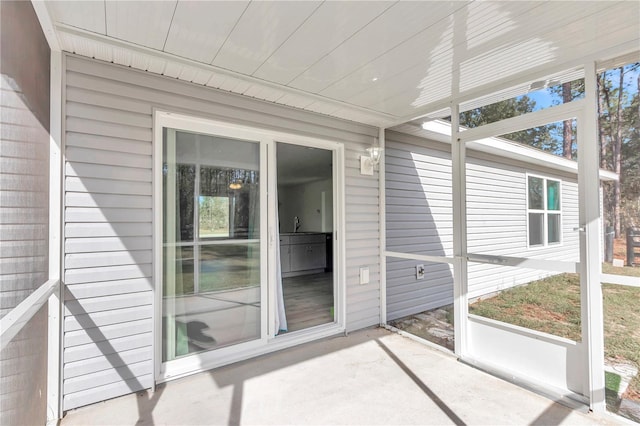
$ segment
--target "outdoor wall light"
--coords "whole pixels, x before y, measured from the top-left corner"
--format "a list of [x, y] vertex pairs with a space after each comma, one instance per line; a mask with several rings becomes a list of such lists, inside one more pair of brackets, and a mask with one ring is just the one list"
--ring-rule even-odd
[[378, 143], [378, 138], [374, 138], [374, 141], [372, 146], [366, 149], [367, 155], [360, 156], [361, 167], [360, 171], [362, 175], [373, 175], [373, 171], [377, 169], [380, 162], [381, 157], [382, 153], [382, 149]]

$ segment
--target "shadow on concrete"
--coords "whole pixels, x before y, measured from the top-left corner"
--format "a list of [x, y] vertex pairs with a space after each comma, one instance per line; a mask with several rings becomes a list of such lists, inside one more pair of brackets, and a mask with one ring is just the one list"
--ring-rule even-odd
[[446, 414], [448, 418], [457, 425], [466, 425], [466, 423], [434, 392], [403, 362], [383, 343], [379, 339], [375, 339], [377, 344], [403, 371], [425, 394], [430, 399]]

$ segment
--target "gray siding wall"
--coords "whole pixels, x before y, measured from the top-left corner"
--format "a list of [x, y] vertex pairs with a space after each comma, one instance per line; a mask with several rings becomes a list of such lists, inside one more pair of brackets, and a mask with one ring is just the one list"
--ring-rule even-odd
[[[386, 245], [388, 251], [437, 256], [452, 256], [453, 250], [451, 160], [447, 145], [429, 142], [395, 132], [387, 131], [385, 144], [386, 230]], [[451, 303], [453, 296], [453, 274], [448, 265], [387, 257], [387, 319], [391, 320]], [[425, 265], [426, 279], [416, 280], [415, 268], [418, 263]]]
[[[353, 330], [379, 323], [379, 245], [378, 176], [359, 176], [359, 157], [372, 142], [378, 130], [366, 126], [276, 105], [114, 65], [69, 55], [66, 59], [66, 91], [65, 237], [64, 270], [65, 293], [64, 346], [64, 409], [72, 408], [150, 387], [153, 381], [152, 350], [152, 325], [154, 281], [152, 262], [152, 111], [154, 107], [161, 109], [263, 128], [334, 140], [345, 143], [346, 183], [346, 221], [347, 329]], [[371, 267], [371, 284], [358, 286], [359, 266]]]
[[[49, 136], [49, 48], [30, 2], [4, 2], [0, 3], [0, 69], [1, 73], [0, 94], [0, 317], [3, 317], [48, 279], [48, 222]], [[42, 424], [46, 423], [47, 368], [47, 308], [45, 304], [0, 354], [0, 425], [21, 425]]]
[[[570, 261], [579, 261], [579, 234], [572, 229], [578, 226], [578, 190], [576, 177], [518, 162], [502, 161], [478, 152], [468, 151], [467, 167], [467, 202], [468, 252], [472, 253]], [[450, 146], [388, 130], [386, 137], [386, 202], [387, 250], [399, 252], [450, 257], [453, 253], [452, 234], [452, 196]], [[391, 320], [449, 304], [453, 302], [453, 273], [449, 265], [387, 258], [387, 317]], [[562, 180], [562, 245], [527, 249], [526, 183], [527, 173]], [[469, 298], [475, 298], [550, 275], [546, 271], [469, 263]], [[419, 263], [425, 263], [426, 275], [425, 280], [416, 280], [414, 267]]]

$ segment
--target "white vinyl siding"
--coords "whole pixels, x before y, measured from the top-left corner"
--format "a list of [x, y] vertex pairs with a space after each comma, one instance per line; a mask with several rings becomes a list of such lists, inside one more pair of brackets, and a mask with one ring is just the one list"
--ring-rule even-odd
[[[575, 262], [579, 259], [579, 235], [573, 229], [578, 226], [578, 189], [576, 176], [563, 175], [524, 163], [493, 157], [474, 151], [468, 151], [466, 168], [468, 253], [560, 260]], [[439, 256], [452, 256], [452, 241], [451, 166], [449, 145], [395, 132], [387, 131], [386, 155], [387, 251]], [[420, 261], [387, 258], [387, 318], [391, 320], [453, 303], [453, 276], [448, 264], [425, 263], [425, 280], [416, 280], [415, 267]], [[528, 170], [562, 182], [561, 189], [563, 246], [553, 245], [532, 251], [528, 250], [526, 181]], [[469, 263], [469, 295], [471, 299], [550, 275], [550, 272], [485, 264]]]
[[[347, 330], [353, 330], [380, 323], [379, 290], [379, 228], [377, 176], [359, 176], [359, 158], [371, 144], [377, 132], [375, 128], [256, 100], [98, 61], [67, 55], [65, 79], [66, 134], [64, 260], [65, 296], [63, 393], [65, 410], [151, 387], [153, 382], [152, 347], [153, 289], [152, 112], [154, 108], [273, 130], [338, 141], [345, 144], [346, 182], [346, 294]], [[358, 284], [359, 266], [370, 266], [371, 282], [364, 286]]]

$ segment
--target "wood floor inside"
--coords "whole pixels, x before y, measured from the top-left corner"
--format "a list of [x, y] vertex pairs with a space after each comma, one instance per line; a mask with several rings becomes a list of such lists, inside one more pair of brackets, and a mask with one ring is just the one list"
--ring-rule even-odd
[[283, 291], [286, 316], [289, 332], [295, 331], [318, 325], [334, 322], [333, 272], [283, 278]]

